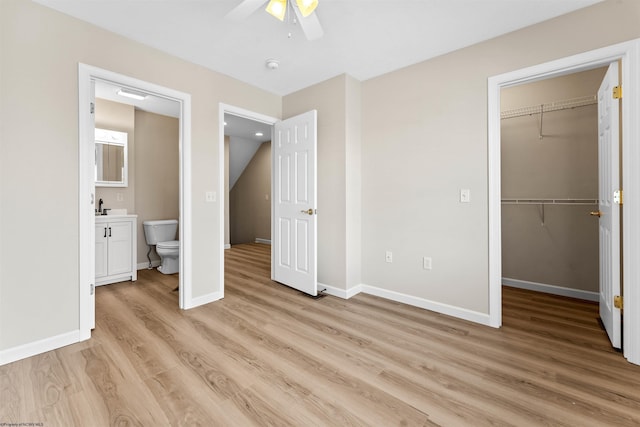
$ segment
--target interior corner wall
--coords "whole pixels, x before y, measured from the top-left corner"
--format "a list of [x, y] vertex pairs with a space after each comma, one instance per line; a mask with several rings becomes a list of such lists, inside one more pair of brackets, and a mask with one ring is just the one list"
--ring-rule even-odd
[[346, 289], [351, 289], [362, 284], [362, 232], [361, 228], [362, 210], [362, 184], [361, 180], [362, 132], [362, 83], [356, 79], [347, 75], [345, 79], [345, 110], [346, 128], [345, 151], [345, 210], [346, 232], [345, 236], [346, 254]]
[[[598, 199], [598, 114], [597, 104], [544, 113], [542, 124], [542, 139], [540, 139], [540, 114], [535, 114], [501, 120], [502, 199]], [[599, 267], [598, 220], [588, 214], [599, 207], [595, 204], [587, 205], [561, 204], [502, 204], [502, 273], [504, 278], [593, 292], [599, 292]], [[607, 68], [596, 69], [503, 89], [501, 93], [502, 111], [595, 95]]]
[[[487, 81], [489, 77], [640, 37], [640, 1], [608, 1], [366, 81], [362, 88], [362, 264], [363, 283], [389, 291], [481, 314], [489, 314], [488, 196]], [[460, 203], [460, 189], [471, 189], [471, 203]], [[421, 263], [424, 256], [432, 257], [432, 270], [424, 270]], [[387, 250], [393, 251], [393, 263], [386, 263], [384, 255]]]
[[[96, 187], [95, 200], [103, 199], [104, 203], [103, 208], [127, 209], [128, 213], [133, 213], [135, 208], [135, 166], [136, 162], [135, 151], [135, 115], [133, 106], [104, 99], [96, 98], [95, 106], [95, 127], [99, 128], [127, 133], [128, 179], [128, 183], [127, 187]], [[120, 194], [122, 200], [118, 200], [118, 194]]]
[[[205, 193], [221, 188], [219, 164], [219, 108], [221, 102], [273, 117], [281, 117], [282, 97], [185, 61], [32, 2], [23, 0], [1, 0], [0, 5], [0, 93], [0, 115], [2, 122], [0, 133], [0, 190], [2, 205], [0, 220], [0, 327], [0, 352], [26, 346], [34, 347], [55, 337], [70, 337], [77, 333], [80, 324], [79, 297], [79, 225], [78, 64], [83, 63], [191, 94], [191, 173], [192, 279], [192, 298], [207, 299], [221, 291], [222, 254], [223, 240], [219, 204], [205, 201]], [[33, 242], [38, 242], [39, 252], [48, 256], [38, 257], [38, 268], [33, 268]]]
[[282, 109], [284, 119], [315, 109], [318, 111], [317, 178], [318, 264], [318, 283], [346, 290], [347, 259], [345, 238], [346, 234], [346, 101], [345, 83], [347, 75], [341, 75], [288, 95], [283, 98]]
[[[179, 219], [179, 184], [180, 180], [179, 171], [179, 120], [175, 118], [148, 112], [135, 110], [135, 133], [136, 137], [135, 154], [136, 158], [135, 171], [135, 187], [136, 193], [134, 213], [138, 215], [137, 220], [137, 264], [148, 264], [147, 254], [149, 249], [146, 244], [143, 221], [152, 220]], [[159, 260], [159, 256], [153, 250], [150, 255], [152, 260]]]
[[256, 239], [271, 240], [271, 200], [270, 196], [271, 190], [271, 142], [263, 142], [244, 170], [229, 194], [230, 241], [232, 245], [244, 243], [254, 243]]

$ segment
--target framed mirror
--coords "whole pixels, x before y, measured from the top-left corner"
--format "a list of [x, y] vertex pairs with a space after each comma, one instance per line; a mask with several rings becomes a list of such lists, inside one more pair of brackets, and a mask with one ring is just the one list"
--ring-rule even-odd
[[127, 173], [128, 169], [127, 143], [128, 133], [95, 128], [95, 185], [98, 187], [127, 187], [128, 183]]

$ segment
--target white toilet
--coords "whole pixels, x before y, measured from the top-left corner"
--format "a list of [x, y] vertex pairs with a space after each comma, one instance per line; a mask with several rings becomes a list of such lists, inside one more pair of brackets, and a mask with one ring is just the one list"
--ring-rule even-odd
[[157, 270], [164, 274], [173, 274], [179, 272], [179, 253], [180, 245], [178, 240], [175, 240], [178, 227], [178, 220], [153, 220], [151, 221], [143, 221], [144, 232], [147, 244], [150, 246], [148, 257], [151, 250], [151, 246], [155, 245], [156, 249], [156, 253], [161, 257], [161, 264]]

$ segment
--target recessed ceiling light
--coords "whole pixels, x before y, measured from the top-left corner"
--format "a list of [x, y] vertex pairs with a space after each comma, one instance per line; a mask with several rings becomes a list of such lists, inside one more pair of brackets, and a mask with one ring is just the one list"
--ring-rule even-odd
[[117, 91], [117, 94], [121, 96], [126, 97], [137, 100], [142, 100], [146, 99], [147, 95], [143, 93], [133, 91], [126, 89], [121, 89]]
[[256, 136], [258, 137], [263, 136], [263, 133], [261, 132], [256, 132], [255, 135]]
[[227, 124], [226, 120], [224, 123], [224, 126], [228, 125]]

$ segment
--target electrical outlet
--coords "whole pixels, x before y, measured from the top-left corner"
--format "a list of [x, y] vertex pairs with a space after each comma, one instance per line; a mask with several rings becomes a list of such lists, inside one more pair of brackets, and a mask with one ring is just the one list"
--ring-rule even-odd
[[118, 192], [117, 194], [116, 192], [116, 198], [118, 202], [120, 202], [124, 201], [124, 197], [123, 193]]
[[423, 269], [427, 270], [431, 270], [432, 268], [432, 258], [430, 257], [423, 257]]
[[393, 255], [391, 251], [386, 251], [385, 256], [385, 261], [388, 263], [392, 263], [393, 261]]

